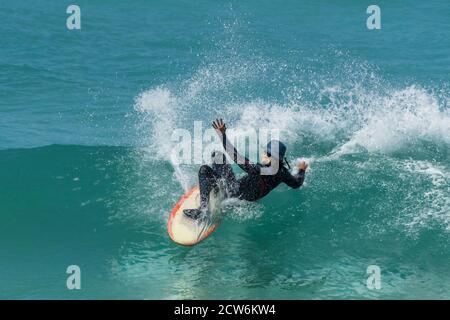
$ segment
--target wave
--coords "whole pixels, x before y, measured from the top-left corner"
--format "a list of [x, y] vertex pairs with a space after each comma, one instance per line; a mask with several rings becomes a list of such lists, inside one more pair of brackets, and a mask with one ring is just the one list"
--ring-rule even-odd
[[[234, 68], [207, 66], [196, 73], [192, 78], [182, 82], [178, 86], [163, 85], [144, 91], [136, 98], [135, 108], [141, 115], [141, 125], [147, 129], [146, 144], [152, 146], [159, 157], [167, 160], [174, 145], [170, 140], [169, 133], [178, 128], [193, 130], [192, 122], [203, 121], [207, 126], [216, 116], [226, 119], [235, 134], [245, 134], [247, 129], [277, 129], [281, 131], [283, 139], [292, 145], [302, 145], [302, 149], [311, 148], [315, 152], [323, 152], [321, 147], [328, 143], [337, 152], [341, 154], [358, 152], [362, 149], [370, 153], [377, 152], [387, 154], [413, 148], [424, 143], [434, 143], [442, 153], [450, 146], [450, 114], [448, 106], [449, 96], [438, 96], [435, 91], [412, 85], [401, 88], [396, 88], [386, 82], [383, 87], [379, 78], [364, 86], [367, 77], [375, 77], [373, 74], [369, 76], [366, 69], [347, 71], [361, 74], [359, 81], [353, 79], [345, 86], [340, 83], [347, 80], [345, 75], [334, 84], [319, 88], [316, 82], [309, 86], [300, 89], [296, 86], [282, 89], [287, 93], [278, 101], [263, 97], [245, 101], [245, 89], [238, 93], [235, 99], [224, 98], [221, 102], [222, 94], [247, 83], [250, 77], [234, 74]], [[257, 72], [248, 66], [240, 73]], [[325, 82], [319, 73], [318, 77], [321, 83]], [[302, 96], [298, 96], [302, 92], [306, 93]], [[238, 102], [229, 100], [244, 100]]]
[[[185, 129], [193, 133], [193, 121], [202, 121], [205, 129], [214, 118], [223, 118], [227, 122], [232, 139], [247, 135], [249, 130], [276, 129], [280, 131], [281, 139], [288, 144], [288, 153], [291, 160], [300, 156], [309, 160], [312, 164], [305, 188], [314, 188], [316, 192], [327, 195], [326, 188], [333, 188], [326, 179], [336, 180], [341, 174], [331, 171], [334, 165], [347, 174], [344, 190], [357, 193], [352, 185], [365, 189], [361, 181], [361, 175], [368, 175], [364, 183], [376, 186], [382, 184], [383, 175], [376, 176], [377, 170], [391, 170], [389, 174], [390, 182], [389, 192], [378, 198], [378, 210], [391, 210], [388, 206], [397, 201], [391, 193], [400, 192], [404, 198], [397, 209], [400, 213], [388, 219], [390, 225], [400, 225], [405, 229], [422, 228], [438, 221], [445, 230], [450, 228], [449, 185], [450, 115], [448, 89], [442, 88], [426, 88], [417, 84], [395, 85], [379, 76], [375, 67], [349, 59], [347, 54], [336, 52], [337, 64], [329, 69], [316, 69], [320, 59], [307, 61], [310, 65], [305, 64], [293, 65], [251, 57], [247, 60], [238, 56], [204, 65], [189, 78], [157, 86], [141, 92], [135, 99], [135, 109], [141, 118], [138, 126], [149, 157], [155, 160], [171, 163], [177, 180], [185, 189], [195, 181], [197, 165], [180, 166], [173, 161], [171, 153], [176, 143], [170, 136], [175, 129]], [[405, 179], [411, 169], [423, 184], [420, 193], [415, 192], [414, 181]], [[429, 173], [442, 172], [440, 185], [434, 184], [436, 177]], [[254, 90], [262, 85], [267, 91]], [[428, 169], [423, 171], [424, 164]]]

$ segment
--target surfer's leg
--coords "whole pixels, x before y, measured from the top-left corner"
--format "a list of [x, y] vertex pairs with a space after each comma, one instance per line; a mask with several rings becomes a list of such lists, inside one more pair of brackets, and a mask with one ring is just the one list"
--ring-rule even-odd
[[218, 151], [213, 151], [211, 155], [212, 168], [215, 173], [220, 177], [224, 177], [225, 176], [227, 171], [232, 169], [231, 168], [231, 167], [228, 163], [225, 156], [222, 152]]
[[233, 197], [238, 187], [237, 181], [231, 165], [227, 161], [225, 155], [221, 152], [217, 151], [213, 151], [212, 156], [212, 168], [215, 173], [220, 181], [222, 181], [229, 197]]
[[202, 165], [199, 170], [198, 175], [199, 184], [200, 192], [200, 208], [196, 209], [185, 209], [184, 214], [189, 217], [196, 220], [202, 216], [202, 212], [205, 212], [208, 206], [210, 192], [216, 187], [218, 178], [217, 174], [213, 170], [212, 168], [206, 165]]
[[212, 168], [206, 165], [201, 165], [198, 175], [200, 191], [200, 209], [206, 209], [208, 205], [210, 193], [217, 184], [218, 177]]

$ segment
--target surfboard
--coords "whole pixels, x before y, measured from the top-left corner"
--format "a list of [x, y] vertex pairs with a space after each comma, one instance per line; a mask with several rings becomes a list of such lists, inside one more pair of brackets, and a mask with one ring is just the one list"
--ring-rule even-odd
[[195, 186], [182, 196], [181, 198], [172, 210], [170, 214], [167, 226], [169, 236], [175, 243], [186, 246], [192, 246], [198, 244], [209, 236], [217, 227], [220, 224], [222, 216], [221, 206], [221, 202], [224, 198], [222, 191], [211, 191], [209, 204], [206, 216], [200, 219], [193, 219], [186, 216], [183, 212], [184, 209], [192, 209], [200, 207], [200, 196], [199, 187]]

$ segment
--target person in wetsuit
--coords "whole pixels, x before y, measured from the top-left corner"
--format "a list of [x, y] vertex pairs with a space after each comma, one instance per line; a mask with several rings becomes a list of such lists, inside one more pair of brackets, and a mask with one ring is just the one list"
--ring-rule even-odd
[[193, 219], [199, 218], [203, 212], [207, 209], [210, 192], [222, 182], [225, 186], [226, 196], [230, 198], [236, 198], [249, 201], [255, 201], [263, 197], [275, 188], [281, 183], [285, 183], [290, 187], [295, 189], [300, 187], [303, 183], [308, 165], [303, 161], [298, 164], [298, 173], [293, 175], [289, 171], [284, 165], [288, 163], [284, 159], [286, 151], [285, 145], [281, 142], [273, 140], [268, 143], [266, 150], [262, 157], [262, 164], [258, 163], [252, 163], [246, 158], [240, 155], [235, 148], [229, 141], [226, 136], [226, 126], [222, 119], [218, 119], [211, 124], [222, 139], [222, 143], [224, 148], [227, 153], [239, 167], [248, 174], [237, 180], [233, 172], [231, 165], [227, 163], [224, 153], [215, 151], [212, 155], [212, 166], [202, 165], [198, 173], [200, 192], [200, 208], [196, 209], [188, 209], [184, 210], [184, 214]]

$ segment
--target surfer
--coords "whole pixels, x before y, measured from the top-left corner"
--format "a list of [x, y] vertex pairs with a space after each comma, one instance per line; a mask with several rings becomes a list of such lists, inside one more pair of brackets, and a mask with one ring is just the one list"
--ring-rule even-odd
[[233, 172], [231, 165], [227, 162], [224, 154], [215, 150], [212, 155], [212, 166], [202, 165], [198, 173], [200, 192], [200, 208], [196, 209], [188, 209], [184, 210], [184, 214], [193, 219], [199, 218], [202, 213], [206, 211], [208, 204], [210, 192], [223, 183], [227, 198], [236, 198], [249, 201], [255, 201], [265, 196], [281, 183], [285, 183], [290, 187], [295, 189], [300, 187], [303, 183], [308, 164], [302, 160], [297, 166], [299, 172], [292, 175], [289, 171], [290, 167], [285, 158], [286, 151], [286, 147], [281, 141], [273, 140], [268, 143], [265, 151], [262, 155], [261, 163], [253, 163], [238, 153], [236, 149], [226, 137], [226, 126], [222, 119], [217, 119], [211, 124], [221, 138], [224, 149], [237, 165], [248, 174], [237, 180]]

